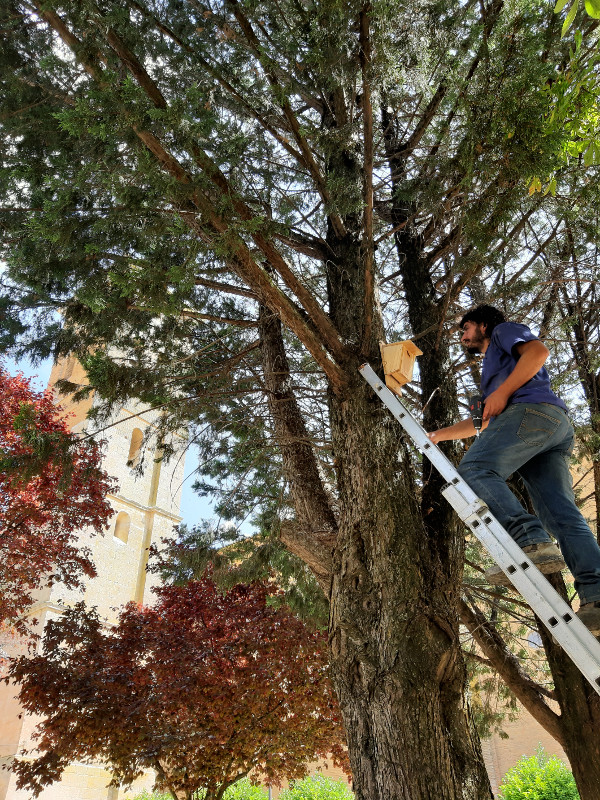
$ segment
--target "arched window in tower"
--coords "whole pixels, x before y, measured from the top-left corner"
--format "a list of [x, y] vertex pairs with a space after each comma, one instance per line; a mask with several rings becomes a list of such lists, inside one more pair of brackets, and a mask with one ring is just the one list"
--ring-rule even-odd
[[140, 464], [143, 439], [143, 433], [141, 429], [135, 428], [132, 433], [127, 464], [132, 468], [136, 467]]
[[128, 513], [124, 512], [119, 512], [116, 519], [114, 530], [114, 538], [124, 543], [127, 543], [128, 539], [130, 524], [130, 517]]

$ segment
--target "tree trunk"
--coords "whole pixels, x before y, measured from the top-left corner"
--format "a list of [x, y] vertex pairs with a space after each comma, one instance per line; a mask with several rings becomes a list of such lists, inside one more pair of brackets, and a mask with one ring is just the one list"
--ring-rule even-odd
[[[540, 622], [538, 625], [554, 681], [556, 696], [561, 709], [560, 722], [563, 748], [569, 760], [580, 796], [581, 800], [598, 800], [600, 789], [600, 740], [597, 733], [600, 728], [600, 698], [560, 646], [556, 644], [548, 631]], [[566, 589], [562, 575], [547, 575], [548, 580], [563, 599], [567, 600]]]
[[340, 465], [340, 488], [344, 499], [331, 597], [330, 636], [333, 672], [345, 720], [357, 800], [442, 800], [492, 797], [479, 746], [464, 698], [465, 674], [458, 642], [457, 611], [446, 603], [450, 591], [440, 572], [435, 570], [417, 501], [402, 479], [398, 458], [397, 431], [368, 394], [368, 388], [357, 385], [354, 397], [333, 409], [334, 448]]
[[[437, 545], [424, 525], [410, 462], [401, 460], [401, 429], [353, 368], [348, 376], [353, 386], [345, 398], [330, 397], [331, 423], [341, 508], [338, 541], [334, 557], [329, 631], [333, 677], [340, 699], [346, 729], [357, 800], [488, 800], [492, 796], [477, 737], [465, 699], [466, 675], [459, 646], [457, 606], [461, 548], [445, 546], [443, 561]], [[350, 240], [336, 241], [330, 236], [329, 245], [338, 258], [328, 261], [331, 315], [345, 340], [360, 343], [363, 319], [363, 281], [359, 252], [354, 251]], [[376, 340], [381, 336], [380, 321], [375, 321], [369, 361], [375, 365], [380, 363]]]
[[160, 760], [156, 759], [153, 764], [153, 767], [157, 774], [160, 780], [160, 786], [166, 789], [173, 798], [173, 800], [192, 800], [193, 793], [180, 786], [176, 778], [169, 774]]
[[[401, 430], [355, 370], [349, 375], [354, 387], [345, 400], [331, 399], [333, 439], [342, 511], [331, 593], [330, 638], [333, 674], [343, 710], [357, 798], [373, 800], [448, 800], [490, 798], [491, 794], [479, 746], [464, 699], [465, 673], [458, 644], [457, 599], [461, 548], [446, 548], [441, 558], [438, 540], [433, 548], [422, 520], [410, 463], [399, 463]], [[289, 373], [278, 319], [262, 308], [259, 319], [261, 349], [271, 412], [283, 457], [284, 472], [291, 485], [299, 521], [310, 537], [337, 525], [325, 496], [298, 408], [289, 390]], [[317, 535], [313, 540], [313, 559], [331, 565]], [[338, 307], [346, 308], [356, 336], [361, 326], [361, 312], [353, 315], [343, 302]], [[371, 360], [376, 365], [379, 355], [375, 348]], [[341, 270], [345, 288], [349, 271]], [[297, 479], [300, 464], [303, 481]]]
[[[596, 537], [600, 545], [600, 526], [597, 521], [600, 520], [600, 461], [595, 457], [592, 461], [593, 468], [594, 488], [594, 498], [596, 517]], [[593, 430], [598, 435], [599, 431]], [[594, 426], [600, 428], [597, 424]]]
[[[436, 292], [427, 262], [422, 236], [415, 228], [410, 219], [416, 210], [400, 200], [406, 153], [399, 147], [392, 119], [384, 105], [382, 112], [383, 135], [392, 183], [392, 224], [397, 230], [394, 237], [407, 305], [410, 324], [415, 336], [424, 331], [417, 342], [423, 353], [419, 362], [424, 426], [427, 431], [451, 425], [456, 421], [458, 407], [455, 380], [451, 370], [449, 346], [444, 328], [445, 304], [436, 300]], [[447, 570], [446, 582], [455, 591], [462, 579], [464, 548], [464, 538], [457, 525], [454, 512], [441, 493], [445, 481], [429, 461], [423, 458], [423, 486], [421, 500], [422, 514], [431, 546], [434, 550], [441, 570]], [[454, 461], [458, 460], [458, 445], [453, 442], [442, 443], [442, 450]], [[450, 599], [451, 604], [457, 604], [457, 596]]]

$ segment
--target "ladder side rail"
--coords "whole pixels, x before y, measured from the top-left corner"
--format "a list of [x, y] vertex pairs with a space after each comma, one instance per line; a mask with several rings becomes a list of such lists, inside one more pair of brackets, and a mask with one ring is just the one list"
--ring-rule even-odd
[[[568, 604], [558, 594], [526, 555], [488, 510], [469, 516], [463, 520], [491, 555], [507, 574], [515, 587], [578, 667], [596, 691], [600, 694], [600, 644], [576, 615]], [[460, 516], [460, 504], [455, 505], [456, 487], [452, 486], [451, 493], [448, 486], [442, 492]]]
[[[557, 593], [542, 574], [522, 552], [520, 562], [514, 572], [509, 574], [510, 580], [553, 636], [571, 658], [596, 691], [600, 695], [600, 644], [569, 606]], [[492, 539], [502, 547], [501, 539], [507, 535], [504, 529], [493, 517], [490, 524], [481, 524], [474, 529], [471, 522], [469, 526], [493, 557], [494, 553]], [[494, 533], [493, 526], [498, 529]]]
[[503, 570], [531, 607], [595, 689], [600, 695], [600, 644], [573, 612], [569, 605], [559, 596], [523, 551], [491, 513], [485, 504], [461, 477], [452, 463], [429, 439], [426, 432], [407, 407], [385, 385], [367, 363], [360, 368], [360, 372], [406, 431], [420, 451], [429, 459], [448, 482], [442, 493], [457, 513]]

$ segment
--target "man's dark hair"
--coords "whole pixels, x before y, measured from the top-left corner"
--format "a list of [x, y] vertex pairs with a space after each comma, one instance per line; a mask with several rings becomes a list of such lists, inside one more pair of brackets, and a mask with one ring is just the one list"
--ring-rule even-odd
[[485, 336], [490, 338], [496, 325], [500, 324], [506, 321], [504, 314], [498, 309], [490, 305], [482, 304], [468, 311], [461, 319], [459, 326], [461, 330], [466, 322], [471, 321], [477, 324], [484, 323], [486, 326]]

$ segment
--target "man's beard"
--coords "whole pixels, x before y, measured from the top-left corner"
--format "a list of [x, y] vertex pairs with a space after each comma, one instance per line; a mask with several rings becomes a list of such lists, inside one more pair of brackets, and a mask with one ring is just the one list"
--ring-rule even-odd
[[467, 352], [472, 355], [476, 355], [481, 354], [483, 346], [485, 342], [485, 336], [479, 331], [475, 331], [466, 345]]

